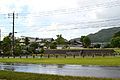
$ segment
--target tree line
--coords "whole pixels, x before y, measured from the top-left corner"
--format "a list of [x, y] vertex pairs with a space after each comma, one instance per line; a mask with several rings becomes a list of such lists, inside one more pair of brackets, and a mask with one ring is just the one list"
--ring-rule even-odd
[[[51, 42], [46, 40], [43, 40], [39, 43], [35, 41], [36, 42], [30, 42], [29, 38], [27, 37], [24, 38], [24, 42], [22, 43], [21, 43], [19, 38], [17, 39], [15, 39], [14, 44], [14, 54], [13, 54], [13, 50], [12, 48], [13, 46], [12, 41], [13, 43], [12, 38], [12, 34], [7, 35], [9, 36], [3, 37], [5, 38], [1, 41], [0, 42], [0, 53], [1, 55], [28, 55], [36, 53], [37, 54], [42, 53], [44, 52], [44, 48], [49, 49], [57, 49], [57, 45], [63, 45], [63, 48], [61, 49], [69, 49], [69, 45], [73, 44], [72, 43], [66, 39], [62, 37], [61, 33], [60, 35], [56, 35], [57, 37], [56, 39], [52, 39]], [[112, 38], [109, 44], [105, 45], [104, 48], [116, 48], [116, 47], [120, 48], [120, 31], [116, 33], [115, 33]], [[78, 41], [80, 41], [83, 48], [91, 48], [91, 42], [90, 38], [87, 36], [81, 36], [80, 40]], [[99, 44], [94, 44], [96, 45], [92, 46], [92, 48], [100, 48], [101, 45]], [[40, 44], [43, 43], [43, 45]], [[37, 38], [36, 39], [37, 41]]]

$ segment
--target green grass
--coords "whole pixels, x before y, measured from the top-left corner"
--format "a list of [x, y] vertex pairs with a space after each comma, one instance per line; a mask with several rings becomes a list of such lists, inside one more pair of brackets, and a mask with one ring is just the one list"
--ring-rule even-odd
[[45, 74], [41, 74], [27, 73], [19, 72], [5, 71], [0, 71], [0, 80], [120, 80], [120, 79], [116, 79], [102, 78], [86, 77], [80, 77], [66, 76], [50, 75]]
[[20, 58], [22, 59], [18, 58], [8, 58], [10, 59], [6, 58], [0, 58], [0, 62], [5, 63], [26, 63], [41, 64], [71, 64], [86, 65], [93, 65], [108, 66], [120, 66], [120, 57], [103, 57], [105, 58], [101, 57], [96, 57], [94, 58], [88, 57], [84, 58], [34, 58], [36, 59], [30, 58], [25, 59], [27, 58]]

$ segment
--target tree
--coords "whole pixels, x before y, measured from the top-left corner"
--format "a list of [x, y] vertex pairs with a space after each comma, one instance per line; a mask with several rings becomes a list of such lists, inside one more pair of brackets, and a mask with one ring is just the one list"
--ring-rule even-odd
[[9, 36], [8, 36], [4, 38], [2, 44], [1, 43], [2, 47], [0, 48], [2, 48], [4, 55], [11, 55], [11, 50], [12, 50], [11, 46], [12, 48], [11, 42], [12, 42]]
[[65, 43], [65, 39], [61, 36], [63, 35], [56, 35], [57, 37], [57, 39], [55, 40], [58, 45], [64, 45]]
[[32, 53], [36, 53], [36, 50], [39, 46], [39, 44], [35, 42], [33, 42], [30, 44], [29, 51]]
[[120, 31], [116, 33], [115, 33], [112, 38], [111, 41], [111, 45], [112, 47], [116, 47], [120, 48]]
[[45, 45], [47, 48], [47, 50], [50, 46], [50, 42], [49, 41], [45, 41]]
[[116, 47], [120, 48], [120, 37], [114, 37], [116, 38], [112, 38], [111, 43], [112, 47]]
[[50, 49], [56, 49], [57, 48], [57, 44], [54, 40], [50, 45]]
[[45, 44], [43, 45], [47, 47], [47, 50], [50, 46], [50, 43], [52, 42], [50, 42], [45, 39], [43, 39], [41, 43], [43, 43]]
[[18, 55], [22, 54], [22, 46], [20, 44], [20, 39], [16, 39], [14, 45], [14, 55]]
[[104, 48], [112, 48], [112, 46], [109, 42], [108, 44], [104, 45]]
[[2, 47], [2, 43], [4, 42], [0, 41], [0, 51]]
[[22, 49], [20, 45], [18, 44], [16, 44], [15, 47], [14, 51], [14, 55], [18, 55], [17, 56], [22, 54]]
[[25, 42], [25, 46], [24, 46], [27, 53], [28, 51], [28, 47], [29, 49], [28, 45], [31, 43], [28, 41], [31, 41], [27, 38], [29, 37], [25, 37], [24, 44]]
[[88, 38], [90, 37], [85, 36], [83, 39], [83, 41], [84, 47], [88, 47], [86, 48], [90, 47], [91, 43], [90, 39]]
[[113, 36], [113, 38], [118, 37], [120, 37], [120, 31], [118, 32], [116, 32]]
[[25, 37], [25, 38], [24, 42], [26, 46], [29, 44], [29, 40], [28, 37]]
[[86, 36], [81, 36], [80, 41], [84, 47], [83, 39], [86, 38], [84, 37]]
[[86, 36], [81, 36], [80, 41], [81, 42], [83, 42], [83, 40], [85, 37]]
[[94, 48], [100, 48], [102, 46], [100, 44], [96, 44], [95, 43]]

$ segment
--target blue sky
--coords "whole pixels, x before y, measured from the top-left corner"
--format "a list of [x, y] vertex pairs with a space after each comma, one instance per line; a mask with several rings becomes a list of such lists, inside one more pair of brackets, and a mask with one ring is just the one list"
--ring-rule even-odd
[[50, 37], [56, 38], [57, 33], [58, 34], [62, 34], [64, 38], [69, 39], [67, 40], [74, 38], [79, 37], [83, 35], [87, 35], [91, 33], [94, 33], [102, 29], [106, 28], [115, 27], [119, 27], [120, 23], [120, 17], [119, 19], [120, 13], [120, 0], [0, 0], [0, 26], [2, 38], [12, 32], [12, 18], [8, 18], [8, 14], [15, 12], [16, 16], [15, 23], [15, 32], [19, 32], [15, 34], [16, 37], [25, 36], [35, 37], [44, 38], [52, 38]]

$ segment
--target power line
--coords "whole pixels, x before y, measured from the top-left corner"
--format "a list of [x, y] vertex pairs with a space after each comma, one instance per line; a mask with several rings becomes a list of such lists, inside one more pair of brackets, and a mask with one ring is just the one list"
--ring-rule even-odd
[[[63, 9], [58, 9], [50, 11], [43, 11], [36, 14], [39, 14], [39, 16], [35, 16], [33, 17], [38, 17], [42, 15], [46, 15], [46, 16], [50, 14], [62, 13], [65, 14], [70, 14], [70, 11], [72, 13], [77, 12], [81, 11], [79, 12], [86, 10], [90, 10], [100, 8], [102, 7], [103, 8], [108, 8], [120, 6], [119, 2], [120, 4], [120, 1], [118, 0], [114, 1], [112, 1], [104, 3], [100, 3], [95, 5], [90, 5], [77, 8], [73, 8]], [[37, 13], [29, 13], [21, 12], [23, 13], [18, 12], [19, 16], [27, 16], [24, 14], [31, 14], [32, 15]], [[0, 15], [6, 15], [8, 14], [2, 13], [0, 13]], [[91, 9], [90, 8], [91, 6]]]
[[[94, 21], [90, 21], [78, 22], [65, 22], [57, 24], [58, 25], [65, 25], [63, 26], [68, 25], [77, 25], [90, 24], [100, 24], [98, 23], [103, 24], [109, 22], [111, 22], [120, 21], [120, 18], [113, 18], [109, 19], [106, 19]], [[43, 27], [47, 26], [51, 26], [52, 25], [48, 25], [42, 24], [44, 25], [39, 24], [41, 25], [35, 25], [27, 26], [23, 25], [21, 26], [28, 27], [42, 27], [43, 25]], [[16, 25], [16, 27], [22, 27], [17, 25]], [[26, 21], [25, 23], [27, 23]]]
[[[72, 8], [66, 9], [56, 10], [50, 11], [40, 12], [39, 11], [38, 16], [34, 16], [34, 13], [19, 13], [17, 14], [21, 17], [19, 18], [23, 17], [27, 18], [25, 14], [30, 14], [31, 16], [29, 17], [33, 17], [38, 18], [45, 15], [45, 16], [49, 15], [47, 16], [51, 15], [58, 14], [67, 14], [76, 13], [84, 11], [96, 9], [97, 8], [94, 8], [93, 7], [101, 8], [101, 7], [108, 8], [119, 6], [120, 6], [119, 1], [115, 1], [117, 2], [106, 4], [107, 3], [103, 4], [98, 4], [94, 6], [93, 5], [92, 8], [89, 8], [91, 5], [89, 6], [85, 6], [84, 8], [82, 7], [78, 8]], [[62, 26], [70, 25], [74, 25], [75, 26], [76, 25], [87, 24], [87, 25], [86, 29], [87, 28], [91, 25], [89, 24], [94, 24], [96, 26], [95, 24], [97, 24], [98, 27], [99, 25], [98, 24], [102, 23], [103, 24], [107, 22], [119, 21], [120, 19], [118, 18], [119, 19], [115, 18], [117, 19], [111, 19], [103, 20], [95, 21], [81, 22], [72, 22], [74, 23], [71, 22], [67, 23], [69, 22], [57, 24], [58, 25], [62, 25], [60, 26], [64, 25]], [[80, 29], [77, 27], [69, 29], [60, 29], [63, 30], [67, 30]], [[32, 27], [46, 26], [51, 26], [49, 25], [38, 25], [36, 26], [36, 25]], [[50, 31], [56, 31], [54, 30], [47, 30]], [[105, 27], [105, 24], [104, 26], [102, 25], [101, 27]], [[5, 14], [0, 14], [3, 15], [7, 15]], [[19, 27], [17, 24], [16, 27]], [[115, 26], [113, 25], [109, 24], [112, 26]], [[82, 11], [82, 8], [84, 9]], [[94, 26], [91, 27], [94, 28]], [[81, 27], [84, 28], [86, 27]], [[24, 23], [23, 21], [22, 23]]]
[[[120, 1], [117, 0], [117, 1], [112, 2], [108, 3], [96, 4], [95, 6], [91, 6], [93, 7], [91, 8], [90, 9], [91, 5], [89, 6], [86, 6], [78, 8], [74, 8], [62, 9], [55, 10], [49, 11], [45, 11], [37, 13], [36, 14], [40, 14], [38, 16], [34, 16], [31, 14], [35, 14], [35, 13], [18, 13], [19, 15], [24, 16], [24, 14], [30, 14], [32, 18], [33, 17], [37, 17], [46, 16], [54, 15], [63, 14], [67, 14], [76, 13], [84, 11], [96, 10], [98, 8], [108, 8], [120, 6], [119, 2], [120, 3]], [[26, 16], [22, 18], [28, 18]]]

